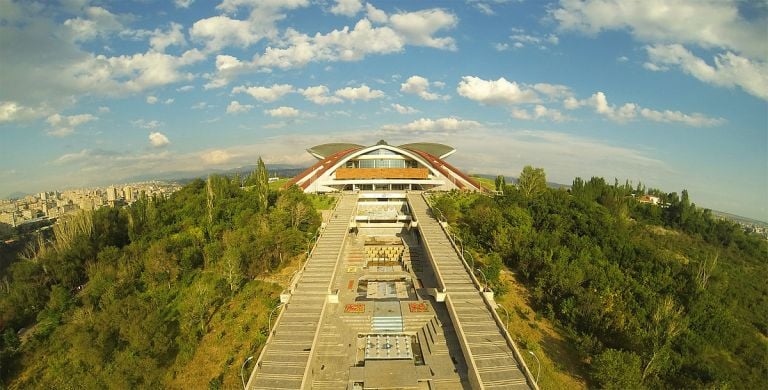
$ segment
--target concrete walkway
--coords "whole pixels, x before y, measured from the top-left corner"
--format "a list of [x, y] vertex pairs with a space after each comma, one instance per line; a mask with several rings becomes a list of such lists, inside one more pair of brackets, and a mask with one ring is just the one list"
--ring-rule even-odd
[[468, 377], [473, 388], [482, 389], [521, 389], [536, 388], [529, 381], [521, 369], [521, 365], [493, 316], [480, 291], [474, 283], [439, 222], [433, 217], [425, 200], [421, 193], [408, 193], [408, 201], [422, 238], [425, 249], [432, 265], [440, 292], [445, 294], [445, 302], [468, 365]]
[[247, 389], [300, 389], [305, 382], [305, 374], [318, 336], [319, 324], [327, 305], [326, 301], [337, 264], [344, 246], [350, 219], [354, 214], [357, 203], [357, 194], [343, 194], [328, 223], [318, 240], [317, 244], [298, 281], [291, 297], [274, 325], [274, 331], [258, 360], [247, 385]]

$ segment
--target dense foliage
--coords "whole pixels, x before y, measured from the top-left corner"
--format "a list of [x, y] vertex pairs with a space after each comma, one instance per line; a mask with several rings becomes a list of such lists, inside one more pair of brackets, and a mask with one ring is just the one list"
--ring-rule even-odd
[[[167, 199], [143, 197], [127, 209], [103, 208], [91, 213], [85, 213], [57, 224], [54, 241], [39, 246], [11, 265], [3, 280], [0, 299], [0, 386], [47, 388], [160, 388], [173, 386], [175, 377], [192, 358], [202, 338], [214, 330], [209, 327], [214, 316], [231, 317], [244, 313], [248, 319], [260, 319], [239, 329], [217, 329], [216, 337], [239, 335], [244, 339], [241, 354], [254, 353], [266, 333], [266, 313], [274, 303], [275, 289], [252, 279], [279, 269], [291, 259], [305, 251], [307, 240], [318, 228], [320, 219], [309, 198], [295, 187], [284, 191], [269, 191], [261, 163], [248, 182], [248, 190], [241, 189], [240, 178], [212, 176], [205, 180], [195, 180]], [[233, 354], [219, 365], [240, 369]], [[209, 382], [212, 387], [222, 386], [222, 376]]]
[[[578, 347], [594, 383], [601, 388], [768, 388], [768, 262], [766, 241], [747, 235], [734, 223], [713, 218], [709, 210], [702, 210], [690, 202], [687, 192], [664, 194], [657, 190], [647, 191], [641, 186], [609, 184], [599, 177], [586, 182], [577, 178], [570, 191], [546, 189], [544, 171], [526, 168], [520, 186], [505, 186], [503, 195], [489, 196], [454, 192], [434, 199], [434, 204], [440, 209], [478, 261], [483, 263], [484, 272], [498, 290], [503, 288], [498, 277], [498, 262], [502, 261], [518, 273], [531, 292], [537, 311], [561, 325]], [[636, 199], [648, 191], [662, 198], [660, 205], [642, 204]]]

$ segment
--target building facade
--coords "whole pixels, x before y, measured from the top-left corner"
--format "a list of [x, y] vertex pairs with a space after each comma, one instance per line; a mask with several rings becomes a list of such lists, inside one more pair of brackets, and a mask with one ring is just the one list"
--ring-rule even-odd
[[306, 150], [319, 161], [291, 180], [287, 185], [296, 184], [306, 192], [313, 193], [320, 193], [344, 191], [450, 190], [455, 189], [471, 191], [482, 191], [482, 187], [477, 182], [448, 163], [443, 160], [456, 151], [450, 146], [434, 143], [415, 143], [396, 146], [390, 145], [383, 140], [371, 146], [342, 143], [322, 144]]

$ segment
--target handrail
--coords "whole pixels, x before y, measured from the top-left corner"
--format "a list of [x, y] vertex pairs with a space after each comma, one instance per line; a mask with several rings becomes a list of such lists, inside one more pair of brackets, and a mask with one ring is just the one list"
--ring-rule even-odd
[[[539, 388], [525, 362], [516, 345], [509, 334], [501, 319], [496, 311], [487, 295], [483, 293], [481, 296], [492, 317], [501, 331], [501, 334], [512, 351], [515, 358], [518, 362], [525, 377], [534, 390], [538, 390]], [[480, 291], [485, 292], [485, 290], [479, 282], [472, 269], [468, 264], [462, 253], [458, 256], [462, 263], [467, 270], [473, 283]], [[440, 224], [442, 228], [452, 245], [454, 249], [458, 254], [458, 249], [454, 240], [453, 235], [447, 224]], [[450, 299], [450, 292], [447, 298]]]

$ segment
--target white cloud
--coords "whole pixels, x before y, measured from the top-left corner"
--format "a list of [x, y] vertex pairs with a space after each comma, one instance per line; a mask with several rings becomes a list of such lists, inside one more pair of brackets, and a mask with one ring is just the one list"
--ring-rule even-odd
[[163, 104], [168, 105], [172, 104], [175, 100], [174, 98], [169, 98], [165, 100], [164, 99]]
[[170, 144], [170, 142], [168, 138], [163, 134], [159, 132], [151, 132], [148, 137], [151, 145], [157, 148], [166, 146]]
[[172, 46], [184, 47], [187, 43], [182, 30], [182, 25], [174, 22], [167, 31], [163, 31], [157, 28], [152, 34], [149, 41], [152, 49], [159, 52], [164, 52], [167, 47]]
[[595, 112], [615, 122], [623, 123], [634, 120], [639, 115], [643, 118], [656, 122], [675, 123], [680, 123], [688, 126], [699, 127], [707, 127], [716, 126], [725, 123], [724, 118], [712, 118], [700, 113], [687, 114], [677, 111], [666, 110], [662, 111], [658, 111], [642, 107], [635, 103], [626, 103], [619, 107], [608, 103], [606, 95], [602, 92], [598, 91], [587, 99], [579, 100], [572, 97], [565, 99], [564, 104], [565, 108], [571, 110], [584, 106], [593, 108]]
[[479, 122], [469, 120], [465, 120], [455, 117], [447, 117], [438, 119], [422, 118], [403, 125], [388, 125], [382, 126], [382, 130], [388, 134], [409, 134], [434, 133], [448, 134], [470, 129], [476, 128], [481, 126]]
[[479, 10], [482, 13], [490, 16], [495, 14], [494, 10], [488, 4], [479, 2], [474, 4], [475, 8]]
[[146, 97], [146, 103], [151, 104], [155, 104], [158, 102], [158, 98], [155, 96], [154, 96], [151, 95]]
[[493, 45], [494, 49], [501, 52], [502, 51], [504, 51], [509, 50], [509, 46], [510, 47], [508, 43], [497, 43]]
[[83, 17], [78, 17], [64, 21], [63, 26], [68, 29], [74, 41], [87, 41], [99, 37], [104, 37], [117, 32], [123, 31], [124, 27], [119, 17], [104, 8], [96, 6], [84, 7], [84, 13]]
[[14, 101], [0, 101], [0, 124], [5, 123], [28, 121], [44, 116], [48, 114], [48, 109], [44, 107], [33, 108], [22, 105]]
[[739, 1], [707, 0], [679, 0], [672, 2], [664, 0], [589, 0], [583, 1], [561, 0], [560, 7], [551, 11], [551, 15], [558, 21], [562, 29], [575, 30], [591, 34], [612, 30], [628, 30], [636, 39], [647, 42], [692, 44], [705, 48], [724, 48], [756, 57], [765, 57], [765, 19], [748, 20], [739, 12]]
[[414, 108], [409, 106], [405, 106], [395, 103], [394, 103], [390, 105], [394, 110], [401, 114], [410, 114], [420, 112]]
[[362, 10], [363, 6], [360, 0], [336, 0], [336, 4], [330, 9], [331, 13], [345, 16], [352, 17]]
[[381, 10], [376, 8], [368, 2], [366, 5], [366, 15], [369, 20], [374, 23], [383, 24], [388, 22], [389, 18], [385, 12]]
[[319, 85], [317, 86], [309, 87], [304, 89], [300, 89], [299, 92], [308, 100], [316, 104], [322, 105], [331, 104], [341, 103], [342, 99], [338, 97], [329, 95], [329, 89], [324, 85]]
[[176, 89], [176, 91], [181, 92], [188, 92], [194, 90], [195, 87], [192, 85], [186, 85]]
[[109, 107], [107, 106], [99, 106], [98, 109], [99, 113], [109, 113], [111, 111]]
[[159, 121], [155, 120], [147, 121], [143, 119], [138, 119], [131, 122], [134, 126], [140, 127], [146, 129], [156, 129], [160, 127], [163, 123]]
[[502, 77], [497, 80], [485, 80], [472, 76], [464, 76], [458, 85], [457, 90], [458, 94], [466, 98], [480, 102], [484, 104], [501, 104], [508, 105], [526, 103], [538, 103], [540, 100], [536, 92], [532, 89], [519, 85], [513, 81], [511, 82]]
[[342, 89], [336, 90], [335, 95], [342, 98], [349, 100], [358, 100], [369, 101], [369, 100], [381, 98], [385, 96], [384, 92], [380, 90], [371, 89], [366, 85], [364, 84], [359, 87], [347, 87]]
[[189, 8], [189, 7], [193, 2], [194, 4], [194, 0], [174, 0], [174, 3], [177, 8]]
[[227, 106], [226, 111], [227, 113], [234, 114], [247, 112], [254, 108], [254, 106], [253, 105], [243, 104], [239, 103], [236, 99], [230, 102], [231, 103]]
[[[401, 91], [406, 93], [415, 94], [425, 100], [430, 100], [447, 99], [451, 96], [445, 95], [440, 95], [429, 91], [430, 83], [428, 79], [417, 75], [415, 75], [408, 78], [405, 83], [401, 83]], [[435, 82], [433, 85], [437, 86]]]
[[274, 84], [269, 87], [258, 86], [254, 87], [241, 86], [233, 88], [232, 93], [245, 93], [251, 96], [258, 101], [267, 102], [273, 102], [281, 98], [285, 95], [294, 91], [293, 86], [286, 84]]
[[545, 50], [549, 45], [559, 45], [559, 38], [556, 34], [538, 35], [526, 34], [523, 29], [517, 29], [515, 34], [511, 34], [510, 38], [515, 48], [522, 48], [527, 45], [531, 45]]
[[198, 110], [209, 108], [212, 107], [214, 107], [206, 102], [202, 101], [197, 103], [196, 103], [190, 107], [193, 109]]
[[573, 94], [570, 88], [564, 85], [556, 84], [542, 83], [538, 83], [531, 86], [534, 90], [546, 96], [551, 99], [561, 99], [567, 97], [574, 95]]
[[531, 111], [525, 109], [516, 107], [511, 109], [511, 114], [513, 118], [524, 120], [529, 120], [548, 119], [557, 122], [562, 122], [572, 119], [562, 114], [558, 109], [548, 108], [542, 105], [536, 104]]
[[264, 113], [270, 116], [275, 117], [279, 117], [283, 118], [290, 117], [295, 117], [300, 114], [299, 110], [292, 107], [282, 106], [277, 108], [265, 110]]
[[200, 156], [204, 163], [212, 165], [218, 165], [226, 163], [236, 156], [231, 153], [225, 150], [212, 150], [202, 153]]
[[403, 37], [389, 27], [373, 27], [370, 21], [362, 18], [351, 30], [347, 27], [340, 30], [335, 30], [327, 34], [318, 34], [311, 36], [289, 29], [285, 34], [284, 44], [279, 47], [267, 47], [263, 55], [256, 57], [253, 63], [257, 66], [267, 68], [278, 68], [285, 69], [302, 67], [311, 62], [326, 61], [359, 61], [369, 54], [384, 54], [402, 51], [405, 44]]
[[270, 0], [225, 0], [215, 8], [231, 15], [236, 13], [243, 8], [248, 10], [248, 18], [243, 20], [232, 18], [226, 15], [219, 15], [199, 20], [192, 25], [189, 32], [192, 40], [205, 45], [208, 52], [215, 52], [227, 47], [235, 47], [246, 48], [258, 42], [264, 38], [275, 38], [278, 33], [275, 23], [285, 18], [284, 10], [294, 9], [308, 5], [307, 0], [274, 1]]
[[657, 111], [645, 108], [640, 109], [640, 115], [647, 119], [658, 122], [676, 122], [695, 127], [707, 127], [716, 126], [724, 123], [726, 121], [721, 118], [711, 118], [699, 113], [687, 114], [682, 113], [679, 111], [672, 111], [668, 110], [662, 111]]
[[[562, 29], [581, 31], [590, 34], [613, 30], [626, 30], [637, 40], [650, 43], [646, 48], [649, 59], [643, 66], [652, 71], [665, 71], [674, 66], [703, 82], [722, 87], [738, 86], [753, 95], [768, 100], [768, 55], [765, 44], [765, 16], [748, 17], [741, 9], [741, 1], [705, 0], [680, 0], [672, 2], [661, 0], [634, 1], [630, 0], [589, 0], [585, 1], [561, 0], [560, 7], [551, 11], [551, 15], [558, 21]], [[714, 65], [710, 65], [682, 45], [693, 45], [705, 49], [722, 51], [714, 56]]]
[[389, 20], [393, 29], [405, 37], [408, 42], [420, 46], [424, 46], [452, 50], [456, 50], [455, 40], [450, 37], [433, 37], [437, 32], [442, 30], [454, 28], [458, 23], [458, 18], [452, 14], [440, 9], [432, 9], [406, 13], [398, 13], [390, 16]]
[[709, 64], [679, 44], [655, 45], [646, 47], [650, 62], [646, 63], [645, 67], [650, 70], [657, 71], [667, 70], [672, 66], [678, 67], [684, 72], [704, 82], [723, 87], [739, 87], [748, 93], [761, 99], [768, 100], [768, 62], [752, 60], [730, 52], [719, 54], [714, 58], [714, 65]]
[[60, 137], [66, 136], [72, 134], [77, 126], [99, 119], [92, 114], [83, 114], [68, 116], [63, 116], [59, 114], [55, 114], [48, 117], [46, 121], [51, 127], [47, 133], [48, 135]]
[[218, 51], [227, 47], [237, 47], [246, 48], [260, 41], [268, 32], [264, 30], [264, 27], [250, 21], [233, 19], [223, 15], [219, 15], [196, 21], [189, 30], [190, 36], [193, 41], [205, 45], [207, 50], [211, 52]]

